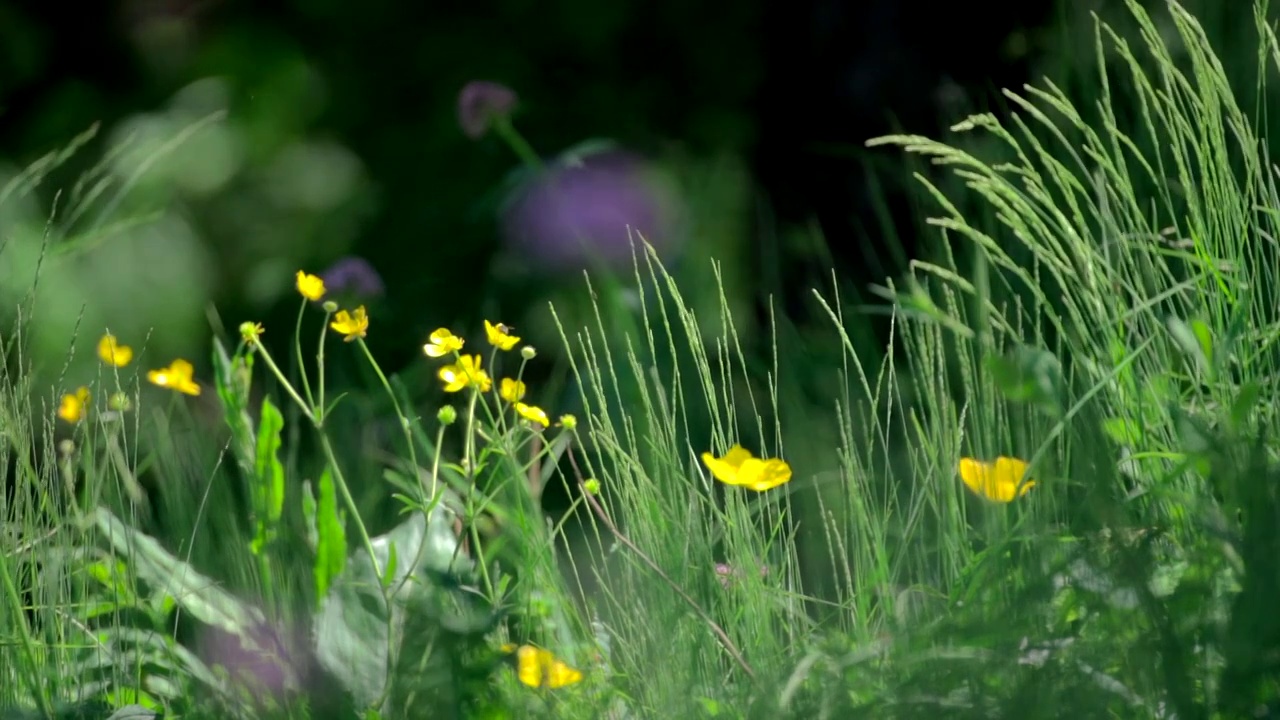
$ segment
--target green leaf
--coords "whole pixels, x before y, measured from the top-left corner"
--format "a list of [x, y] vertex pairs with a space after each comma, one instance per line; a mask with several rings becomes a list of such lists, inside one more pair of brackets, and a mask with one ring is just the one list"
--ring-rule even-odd
[[1108, 436], [1118, 444], [1133, 447], [1140, 445], [1141, 435], [1137, 422], [1126, 418], [1108, 418], [1103, 421], [1102, 429]]
[[[368, 707], [378, 700], [389, 677], [387, 662], [389, 643], [400, 642], [408, 605], [441, 591], [434, 579], [438, 575], [472, 571], [470, 561], [458, 552], [458, 541], [452, 532], [450, 517], [442, 507], [436, 507], [427, 523], [423, 513], [417, 512], [386, 534], [372, 539], [373, 553], [379, 568], [391, 567], [392, 545], [401, 556], [418, 562], [397, 562], [387, 587], [393, 588], [390, 606], [385, 602], [381, 585], [386, 579], [375, 572], [373, 563], [364, 548], [357, 549], [347, 558], [345, 570], [332, 583], [314, 620], [316, 656], [321, 665], [344, 685], [358, 705]], [[321, 522], [325, 516], [325, 481], [322, 477], [320, 510]], [[415, 582], [401, 582], [412, 576]]]
[[255, 476], [255, 435], [253, 421], [247, 410], [249, 403], [249, 388], [252, 369], [252, 358], [230, 357], [219, 339], [215, 337], [212, 358], [215, 386], [223, 411], [224, 420], [231, 432], [232, 439], [231, 446], [233, 455], [245, 477]]
[[[266, 654], [274, 654], [275, 648], [262, 644], [261, 640], [271, 634], [262, 632], [267, 620], [259, 608], [244, 603], [223, 589], [221, 583], [202, 574], [164, 549], [157, 540], [128, 526], [107, 509], [99, 506], [93, 515], [97, 527], [119, 556], [126, 559], [136, 576], [153, 587], [155, 592], [167, 594], [194, 619], [237, 637], [246, 650]], [[297, 687], [298, 679], [287, 666], [283, 668], [286, 686]]]
[[383, 575], [382, 579], [383, 587], [389, 587], [395, 578], [398, 564], [398, 557], [395, 542], [390, 542], [388, 546], [388, 554], [387, 561], [383, 570]]
[[252, 494], [256, 528], [251, 548], [255, 555], [260, 555], [268, 543], [275, 539], [283, 509], [284, 495], [284, 468], [277, 455], [282, 443], [281, 434], [284, 427], [283, 416], [268, 397], [264, 397], [257, 436]]
[[323, 599], [328, 592], [332, 581], [343, 573], [347, 559], [347, 542], [345, 530], [345, 517], [339, 512], [334, 484], [330, 472], [327, 467], [319, 478], [319, 495], [315, 513], [316, 543], [316, 556], [313, 568], [317, 599]]
[[1201, 321], [1196, 320], [1189, 324], [1178, 317], [1170, 317], [1166, 323], [1175, 344], [1191, 359], [1198, 370], [1207, 378], [1212, 377], [1212, 366], [1210, 360], [1212, 356], [1212, 338], [1206, 325]]
[[1248, 421], [1258, 403], [1261, 392], [1261, 385], [1255, 381], [1250, 381], [1242, 385], [1232, 403], [1230, 411], [1230, 419], [1231, 425], [1234, 429], [1241, 430], [1246, 427]]
[[1060, 363], [1052, 353], [1036, 348], [1023, 346], [1006, 356], [989, 356], [986, 360], [986, 365], [996, 387], [1004, 396], [1013, 401], [1027, 403], [1054, 417], [1060, 416], [1062, 411], [1062, 372]]
[[303, 480], [302, 485], [302, 508], [307, 544], [314, 554], [317, 550], [319, 539], [319, 534], [317, 521], [318, 513], [318, 506], [314, 491], [309, 480]]

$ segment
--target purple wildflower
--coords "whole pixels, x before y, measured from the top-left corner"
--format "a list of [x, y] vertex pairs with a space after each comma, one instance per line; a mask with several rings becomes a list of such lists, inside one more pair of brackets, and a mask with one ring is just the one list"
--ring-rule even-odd
[[363, 298], [373, 298], [382, 296], [385, 290], [382, 279], [370, 264], [362, 258], [354, 256], [347, 256], [337, 261], [321, 274], [326, 290], [337, 293], [347, 293]]
[[199, 654], [208, 665], [225, 668], [232, 680], [260, 693], [265, 693], [278, 701], [301, 688], [297, 662], [290, 651], [282, 644], [278, 635], [264, 626], [255, 638], [255, 643], [271, 650], [261, 651], [250, 649], [236, 636], [216, 628], [208, 628], [199, 639]]
[[459, 126], [470, 139], [479, 139], [487, 133], [494, 117], [510, 115], [518, 103], [518, 97], [514, 91], [507, 87], [498, 83], [486, 81], [472, 81], [463, 87], [458, 98], [457, 109]]
[[623, 150], [607, 150], [557, 161], [518, 189], [510, 200], [502, 218], [503, 232], [508, 246], [522, 259], [549, 271], [576, 271], [598, 262], [613, 269], [625, 271], [632, 266], [633, 243], [643, 262], [642, 238], [663, 256], [677, 248], [677, 199], [669, 182], [653, 165], [637, 155]]
[[[727, 563], [717, 563], [715, 566], [715, 573], [719, 582], [723, 587], [728, 588], [731, 582], [741, 574]], [[762, 564], [760, 567], [760, 575], [763, 579], [768, 573], [768, 567]]]

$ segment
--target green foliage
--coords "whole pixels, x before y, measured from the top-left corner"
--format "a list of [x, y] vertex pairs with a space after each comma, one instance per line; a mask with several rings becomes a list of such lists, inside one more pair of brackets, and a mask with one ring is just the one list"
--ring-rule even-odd
[[[742, 312], [723, 292], [709, 312], [689, 302], [655, 253], [641, 244], [633, 278], [593, 280], [590, 322], [553, 310], [582, 417], [542, 423], [523, 398], [495, 398], [539, 353], [490, 351], [482, 364], [495, 388], [470, 375], [454, 412], [422, 412], [358, 337], [339, 344], [324, 331], [310, 368], [295, 331], [296, 366], [285, 372], [250, 331], [233, 351], [215, 340], [216, 439], [176, 402], [163, 412], [122, 372], [93, 384], [94, 397], [131, 389], [132, 410], [98, 406], [82, 420], [51, 426], [52, 409], [31, 404], [30, 367], [0, 378], [0, 472], [14, 490], [4, 496], [0, 582], [0, 701], [53, 717], [87, 696], [121, 706], [218, 717], [333, 716], [552, 717], [1257, 717], [1280, 706], [1280, 625], [1271, 609], [1280, 590], [1280, 450], [1274, 431], [1280, 306], [1277, 185], [1255, 112], [1244, 110], [1200, 23], [1176, 4], [1158, 18], [1129, 1], [1136, 40], [1105, 23], [1095, 25], [1097, 103], [1076, 103], [1056, 84], [1005, 94], [1016, 110], [1007, 120], [975, 114], [955, 129], [982, 140], [965, 146], [908, 135], [875, 140], [927, 158], [953, 177], [920, 176], [942, 216], [929, 221], [946, 241], [940, 257], [914, 262], [909, 278], [885, 281], [894, 341], [886, 353], [864, 353], [843, 298], [816, 295], [839, 353], [804, 362], [798, 329], [771, 315], [763, 355], [746, 342]], [[393, 423], [376, 454], [356, 439], [371, 396], [354, 391], [340, 404], [325, 396], [325, 360], [341, 351], [364, 361]], [[224, 634], [269, 667], [202, 655], [181, 624]], [[970, 473], [1020, 466], [996, 457], [1027, 461], [1026, 494], [993, 498]], [[1264, 3], [1255, 12], [1260, 101], [1280, 56]], [[749, 473], [742, 447], [759, 466], [785, 458], [789, 481], [758, 493], [722, 473]], [[265, 368], [271, 385], [256, 422], [249, 414], [253, 367]], [[564, 485], [572, 503], [562, 516], [545, 510], [542, 491], [553, 481]], [[283, 692], [262, 692], [267, 668], [278, 671]], [[197, 510], [190, 509], [191, 477], [206, 484]], [[293, 623], [307, 629], [301, 642], [281, 639]], [[322, 310], [303, 302], [298, 325]], [[224, 471], [219, 445], [236, 461]]]
[[256, 528], [251, 547], [254, 555], [260, 555], [268, 543], [274, 540], [283, 510], [284, 500], [284, 468], [277, 455], [282, 444], [281, 435], [284, 428], [284, 418], [268, 397], [264, 397], [261, 409], [255, 459], [255, 471], [253, 479], [253, 512], [256, 518]]

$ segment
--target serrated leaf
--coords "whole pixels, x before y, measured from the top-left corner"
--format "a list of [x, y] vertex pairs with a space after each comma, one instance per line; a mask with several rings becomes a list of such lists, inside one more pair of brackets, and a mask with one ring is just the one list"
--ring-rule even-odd
[[212, 358], [215, 388], [222, 408], [224, 420], [232, 434], [232, 454], [245, 477], [254, 476], [255, 442], [254, 423], [249, 414], [248, 376], [251, 372], [252, 360], [233, 359], [229, 356], [220, 340], [215, 337]]
[[256, 524], [255, 535], [251, 545], [252, 552], [257, 556], [276, 537], [278, 525], [283, 510], [284, 496], [284, 469], [277, 455], [282, 443], [281, 434], [284, 427], [283, 416], [268, 397], [264, 397], [261, 409], [260, 424], [257, 434], [252, 494]]
[[328, 592], [332, 581], [343, 573], [347, 557], [347, 542], [345, 530], [345, 517], [339, 512], [333, 479], [327, 467], [322, 473], [319, 480], [319, 495], [316, 506], [315, 518], [316, 538], [316, 555], [313, 571], [317, 600], [324, 598]]

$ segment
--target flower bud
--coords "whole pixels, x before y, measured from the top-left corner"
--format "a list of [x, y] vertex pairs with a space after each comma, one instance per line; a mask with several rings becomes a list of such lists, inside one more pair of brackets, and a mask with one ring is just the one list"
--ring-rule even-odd
[[437, 418], [442, 425], [448, 426], [454, 424], [457, 419], [457, 410], [451, 405], [444, 405], [439, 410], [437, 414]]

